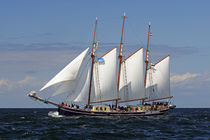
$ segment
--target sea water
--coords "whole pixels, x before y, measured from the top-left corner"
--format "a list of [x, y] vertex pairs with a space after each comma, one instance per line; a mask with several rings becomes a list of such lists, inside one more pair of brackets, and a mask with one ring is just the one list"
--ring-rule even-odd
[[113, 117], [108, 116], [104, 117], [75, 116], [70, 117], [66, 117], [59, 115], [56, 109], [0, 109], [0, 139], [89, 139], [93, 140], [104, 139], [114, 140], [121, 139], [210, 139], [210, 108], [206, 109], [175, 109], [167, 114], [158, 116], [138, 117], [125, 117], [121, 116]]

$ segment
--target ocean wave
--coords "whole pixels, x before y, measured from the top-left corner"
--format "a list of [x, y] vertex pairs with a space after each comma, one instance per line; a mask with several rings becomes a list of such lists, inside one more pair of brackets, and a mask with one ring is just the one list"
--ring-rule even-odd
[[50, 111], [48, 114], [48, 116], [56, 118], [64, 117], [65, 116], [59, 115], [60, 114], [56, 111]]

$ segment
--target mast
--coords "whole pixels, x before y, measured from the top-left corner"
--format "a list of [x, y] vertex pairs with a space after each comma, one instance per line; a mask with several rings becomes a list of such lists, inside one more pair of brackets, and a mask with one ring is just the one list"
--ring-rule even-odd
[[147, 70], [148, 70], [148, 50], [149, 44], [150, 32], [150, 28], [151, 24], [149, 21], [148, 35], [147, 46], [145, 60], [145, 65], [146, 63], [145, 70], [145, 74], [144, 85], [146, 86]]
[[122, 59], [122, 51], [123, 43], [122, 42], [123, 38], [124, 26], [125, 18], [125, 14], [124, 12], [123, 21], [122, 30], [121, 34], [121, 38], [120, 45], [119, 54], [118, 59], [119, 57], [119, 64], [118, 75], [118, 79], [117, 88], [119, 92], [119, 88], [120, 76], [121, 67]]
[[92, 58], [91, 70], [90, 83], [89, 90], [88, 101], [88, 105], [90, 105], [90, 101], [91, 91], [92, 84], [93, 70], [94, 63], [95, 57], [95, 53], [94, 55], [95, 51], [95, 44], [96, 46], [95, 39], [96, 30], [97, 24], [97, 22], [98, 20], [96, 16], [94, 31], [93, 41], [92, 46], [91, 58]]
[[[119, 57], [119, 64], [118, 75], [117, 88], [117, 89], [119, 93], [119, 89], [120, 75], [121, 70], [122, 56], [122, 52], [123, 42], [122, 44], [123, 38], [124, 27], [125, 19], [125, 14], [124, 12], [123, 21], [122, 29], [121, 36], [120, 45], [119, 54], [118, 59]], [[119, 100], [116, 100], [116, 108], [117, 106], [117, 101]]]

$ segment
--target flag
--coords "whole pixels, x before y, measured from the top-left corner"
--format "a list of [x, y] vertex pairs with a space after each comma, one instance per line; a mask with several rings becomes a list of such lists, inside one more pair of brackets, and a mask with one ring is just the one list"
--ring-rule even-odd
[[153, 33], [151, 32], [149, 34], [151, 37]]
[[97, 58], [97, 62], [102, 63], [104, 63], [104, 58]]

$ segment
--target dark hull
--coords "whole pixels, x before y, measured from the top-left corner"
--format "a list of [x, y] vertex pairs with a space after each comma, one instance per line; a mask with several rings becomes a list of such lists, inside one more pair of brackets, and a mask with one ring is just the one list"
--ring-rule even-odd
[[147, 116], [158, 115], [162, 115], [168, 110], [156, 111], [140, 112], [120, 112], [122, 111], [114, 112], [101, 112], [89, 111], [80, 109], [76, 109], [64, 107], [58, 107], [58, 109], [59, 115], [68, 116], [84, 116], [82, 115], [91, 116]]
[[[76, 109], [65, 106], [60, 105], [50, 101], [47, 101], [39, 97], [37, 97], [35, 93], [30, 93], [28, 96], [36, 100], [38, 100], [47, 104], [51, 104], [57, 107], [58, 107], [58, 111], [59, 115], [68, 116], [84, 116], [82, 115], [91, 116], [146, 116], [159, 115], [163, 115], [167, 110], [168, 112], [169, 108], [164, 109], [164, 110], [155, 111], [149, 110], [151, 111], [141, 112], [136, 112], [122, 111], [118, 111], [102, 112], [90, 111], [82, 109]], [[175, 108], [174, 106], [173, 108]]]

